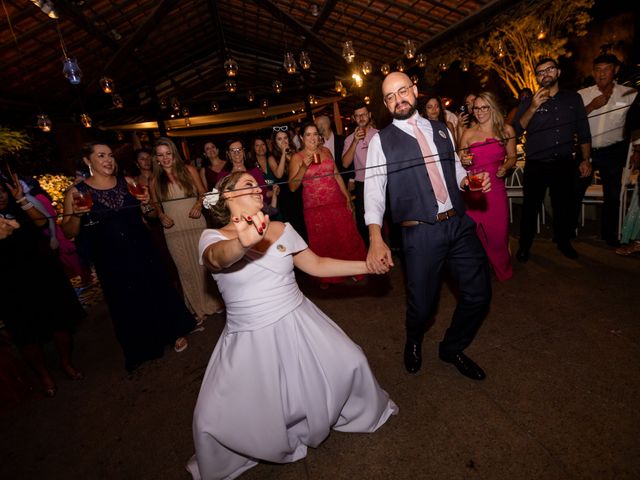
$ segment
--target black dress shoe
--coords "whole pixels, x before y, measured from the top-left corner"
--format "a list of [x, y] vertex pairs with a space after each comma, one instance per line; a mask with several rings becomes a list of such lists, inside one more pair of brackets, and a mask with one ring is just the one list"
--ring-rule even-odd
[[474, 362], [463, 353], [462, 352], [450, 357], [445, 357], [441, 355], [440, 359], [445, 362], [453, 364], [462, 375], [474, 380], [482, 380], [486, 378], [485, 372]]
[[521, 263], [526, 263], [529, 259], [529, 250], [527, 249], [521, 248], [517, 251], [516, 255], [516, 259]]
[[558, 244], [558, 248], [561, 253], [567, 258], [574, 260], [579, 258], [579, 254], [577, 252], [572, 246], [570, 243], [564, 243], [562, 244]]
[[405, 345], [404, 356], [404, 362], [406, 370], [410, 373], [416, 373], [420, 370], [422, 363], [421, 343], [415, 342], [408, 339]]

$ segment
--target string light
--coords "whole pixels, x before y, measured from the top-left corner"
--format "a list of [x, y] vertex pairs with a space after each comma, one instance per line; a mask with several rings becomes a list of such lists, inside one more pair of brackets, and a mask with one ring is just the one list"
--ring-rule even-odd
[[237, 89], [237, 84], [235, 80], [231, 79], [227, 79], [225, 82], [225, 86], [226, 90], [230, 93], [235, 93]]
[[342, 83], [341, 80], [336, 80], [335, 83], [335, 91], [338, 93], [340, 93], [343, 89], [344, 88]]
[[285, 52], [284, 57], [283, 65], [285, 69], [288, 74], [295, 74], [297, 70], [296, 64], [294, 58], [293, 53], [289, 52]]
[[390, 68], [389, 64], [386, 64], [386, 63], [382, 65], [380, 69], [381, 73], [386, 76], [387, 75], [390, 73]]
[[427, 62], [427, 58], [425, 54], [423, 53], [421, 53], [417, 55], [416, 59], [416, 63], [418, 66], [418, 67], [422, 68], [426, 67]]
[[250, 103], [253, 103], [255, 100], [255, 96], [254, 94], [250, 89], [247, 94], [247, 98]]
[[348, 40], [343, 43], [343, 46], [342, 55], [345, 60], [348, 64], [351, 64], [355, 58], [356, 53], [355, 52], [352, 41]]
[[118, 94], [116, 93], [115, 92], [112, 96], [112, 102], [114, 107], [117, 108], [123, 108], [124, 104], [123, 98]]
[[403, 61], [402, 60], [398, 60], [396, 64], [396, 70], [399, 72], [404, 72], [405, 70], [405, 66]]
[[225, 62], [224, 64], [224, 68], [227, 76], [229, 77], [233, 77], [237, 76], [238, 70], [239, 68], [237, 63], [233, 58], [229, 57]]
[[371, 73], [373, 69], [372, 65], [370, 61], [364, 61], [362, 64], [362, 72], [365, 76], [370, 74]]
[[37, 117], [37, 126], [41, 131], [46, 132], [50, 132], [52, 128], [52, 123], [47, 114], [39, 114]]
[[92, 124], [92, 120], [90, 116], [88, 114], [84, 113], [80, 115], [80, 119], [82, 123], [85, 128], [91, 128]]
[[273, 90], [278, 94], [282, 92], [283, 85], [281, 81], [277, 80], [274, 80], [272, 83]]
[[210, 104], [210, 108], [213, 113], [217, 113], [218, 112], [220, 108], [218, 102], [214, 101], [213, 100]]
[[409, 39], [404, 42], [404, 54], [408, 60], [414, 58], [416, 52], [416, 48], [415, 43], [411, 40]]
[[100, 79], [99, 83], [104, 93], [109, 94], [114, 92], [115, 88], [114, 82], [111, 78], [104, 76]]
[[299, 61], [300, 67], [304, 70], [309, 70], [311, 66], [311, 61], [309, 56], [306, 51], [302, 51], [300, 52]]

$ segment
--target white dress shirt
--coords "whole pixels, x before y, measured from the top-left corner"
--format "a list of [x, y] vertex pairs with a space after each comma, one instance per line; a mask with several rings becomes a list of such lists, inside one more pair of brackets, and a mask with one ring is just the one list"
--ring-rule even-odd
[[325, 138], [324, 141], [323, 146], [329, 149], [333, 158], [335, 159], [335, 136], [332, 131], [329, 138]]
[[[624, 125], [629, 107], [634, 100], [637, 94], [635, 89], [622, 86], [614, 82], [613, 92], [607, 103], [602, 107], [591, 112], [588, 117], [592, 140], [591, 143], [593, 148], [601, 148], [609, 146], [622, 141], [624, 137]], [[578, 92], [582, 97], [585, 107], [594, 99], [602, 94], [596, 85], [579, 90]]]
[[[364, 189], [365, 221], [366, 225], [373, 224], [382, 225], [383, 217], [385, 210], [385, 199], [387, 179], [387, 160], [382, 149], [379, 133], [376, 133], [369, 142], [366, 164], [367, 166]], [[425, 137], [434, 156], [429, 160], [434, 161], [443, 179], [444, 175], [437, 150], [433, 140], [433, 130], [430, 122], [416, 113], [417, 125]], [[466, 170], [462, 167], [458, 155], [454, 152], [457, 183], [459, 187], [467, 174]], [[415, 138], [412, 126], [408, 124], [406, 120], [393, 119], [393, 124], [404, 132]], [[449, 194], [445, 203], [438, 202], [438, 214], [453, 208]], [[402, 159], [393, 159], [397, 162]], [[415, 168], [426, 168], [426, 166], [418, 167]], [[453, 138], [450, 131], [449, 136]]]

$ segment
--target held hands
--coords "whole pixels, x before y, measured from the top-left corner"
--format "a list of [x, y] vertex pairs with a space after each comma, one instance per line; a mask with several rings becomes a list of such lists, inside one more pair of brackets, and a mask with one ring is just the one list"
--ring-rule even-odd
[[372, 242], [367, 253], [366, 263], [369, 273], [380, 274], [387, 273], [394, 265], [390, 249], [388, 247], [382, 240], [378, 242]]
[[245, 210], [238, 216], [233, 216], [231, 220], [236, 230], [238, 240], [243, 248], [250, 248], [261, 241], [264, 237], [269, 227], [270, 221], [269, 216], [259, 211], [252, 215], [248, 214]]

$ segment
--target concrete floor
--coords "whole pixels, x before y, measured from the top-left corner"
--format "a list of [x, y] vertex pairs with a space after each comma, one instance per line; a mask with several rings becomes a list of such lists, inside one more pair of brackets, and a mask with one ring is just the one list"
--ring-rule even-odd
[[[491, 312], [467, 353], [485, 369], [489, 377], [483, 382], [473, 382], [437, 359], [437, 345], [449, 321], [454, 304], [453, 294], [444, 286], [437, 321], [425, 338], [423, 371], [416, 375], [407, 375], [402, 365], [404, 294], [401, 268], [392, 271], [388, 289], [381, 284], [337, 286], [324, 292], [302, 279], [303, 290], [364, 349], [378, 380], [400, 407], [400, 413], [373, 435], [333, 433], [319, 449], [311, 449], [306, 459], [288, 465], [260, 465], [247, 473], [242, 479], [583, 479], [640, 479], [639, 413], [640, 379], [639, 258], [620, 258], [592, 237], [575, 243], [581, 259], [573, 262], [561, 256], [548, 238], [537, 239], [528, 264], [514, 264], [514, 278], [504, 284], [495, 283]], [[191, 336], [189, 349], [180, 354], [168, 350], [164, 358], [147, 364], [128, 378], [104, 305], [97, 304], [76, 336], [76, 363], [87, 375], [83, 382], [70, 382], [56, 369], [60, 390], [55, 399], [44, 399], [36, 393], [2, 418], [0, 477], [4, 479], [188, 479], [184, 464], [192, 453], [191, 418], [203, 373], [225, 319], [219, 315], [206, 320], [206, 331]]]

